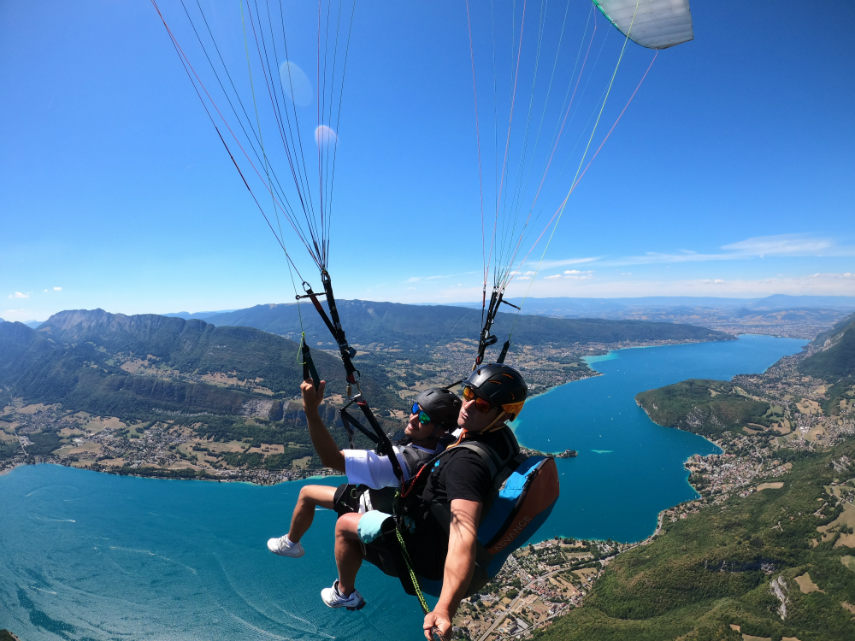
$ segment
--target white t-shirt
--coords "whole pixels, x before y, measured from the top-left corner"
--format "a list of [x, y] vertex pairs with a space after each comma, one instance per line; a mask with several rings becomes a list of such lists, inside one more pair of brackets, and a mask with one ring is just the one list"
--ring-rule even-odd
[[[387, 455], [380, 455], [371, 450], [346, 449], [342, 450], [345, 460], [345, 472], [350, 484], [363, 484], [375, 489], [398, 486], [399, 482]], [[405, 446], [394, 446], [394, 449], [406, 482], [410, 477], [411, 473], [402, 452], [403, 447], [412, 447], [432, 454], [440, 452], [439, 448], [433, 450], [413, 444], [409, 444]]]

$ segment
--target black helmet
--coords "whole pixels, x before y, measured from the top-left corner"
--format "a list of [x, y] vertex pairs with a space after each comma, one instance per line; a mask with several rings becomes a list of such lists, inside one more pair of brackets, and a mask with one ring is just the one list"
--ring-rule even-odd
[[456, 426], [459, 411], [462, 405], [461, 399], [455, 394], [448, 389], [440, 388], [432, 388], [422, 392], [416, 397], [416, 402], [421, 408], [430, 418], [432, 422], [436, 423], [444, 429], [450, 429]]
[[477, 367], [464, 382], [465, 386], [472, 388], [476, 395], [489, 401], [492, 405], [500, 407], [515, 418], [521, 410], [527, 395], [527, 386], [521, 375], [514, 369], [506, 365], [497, 363], [486, 363]]

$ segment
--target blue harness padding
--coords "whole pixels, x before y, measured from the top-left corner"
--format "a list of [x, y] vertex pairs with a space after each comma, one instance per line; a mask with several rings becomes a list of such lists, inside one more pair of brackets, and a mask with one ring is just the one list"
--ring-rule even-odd
[[511, 553], [526, 543], [549, 516], [558, 498], [558, 476], [553, 457], [531, 456], [521, 462], [510, 474], [500, 487], [497, 495], [483, 518], [478, 531], [478, 541], [490, 555], [487, 567], [487, 576], [492, 577], [500, 570], [504, 562]]
[[533, 469], [544, 461], [544, 457], [538, 456], [533, 456], [526, 459], [516, 468], [510, 474], [500, 487], [492, 504], [482, 520], [478, 532], [478, 541], [488, 548], [490, 544], [511, 515], [518, 502], [523, 495]]

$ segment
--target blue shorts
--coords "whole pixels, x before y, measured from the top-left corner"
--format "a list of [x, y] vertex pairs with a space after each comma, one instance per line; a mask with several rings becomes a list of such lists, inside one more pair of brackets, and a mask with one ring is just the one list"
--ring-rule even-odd
[[370, 543], [380, 537], [384, 532], [384, 525], [387, 531], [394, 526], [394, 517], [387, 513], [376, 510], [372, 510], [365, 513], [360, 517], [357, 528], [360, 539], [363, 543]]

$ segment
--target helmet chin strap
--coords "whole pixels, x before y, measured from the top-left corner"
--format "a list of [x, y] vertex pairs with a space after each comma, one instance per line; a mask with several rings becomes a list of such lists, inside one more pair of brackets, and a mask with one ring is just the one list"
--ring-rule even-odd
[[510, 415], [506, 412], [502, 410], [497, 416], [491, 423], [487, 425], [484, 429], [480, 430], [480, 433], [486, 433], [497, 430], [505, 426], [504, 418]]

